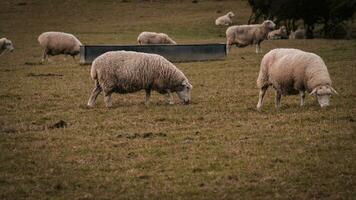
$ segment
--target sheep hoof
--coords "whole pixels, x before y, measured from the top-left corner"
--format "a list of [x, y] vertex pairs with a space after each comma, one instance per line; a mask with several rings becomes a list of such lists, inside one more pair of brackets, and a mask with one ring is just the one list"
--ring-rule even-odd
[[261, 112], [262, 111], [262, 107], [258, 105], [257, 106], [256, 108], [258, 112]]

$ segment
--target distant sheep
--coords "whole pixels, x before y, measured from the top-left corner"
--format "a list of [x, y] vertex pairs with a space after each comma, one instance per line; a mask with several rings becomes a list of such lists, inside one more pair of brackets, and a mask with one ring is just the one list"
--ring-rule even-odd
[[215, 24], [218, 26], [227, 26], [232, 24], [233, 22], [232, 23], [232, 18], [235, 16], [233, 12], [228, 12], [227, 14], [219, 17], [215, 20]]
[[164, 33], [148, 32], [144, 32], [140, 33], [137, 39], [138, 44], [142, 45], [149, 44], [178, 44], [173, 40], [168, 36], [168, 35]]
[[182, 72], [170, 62], [161, 56], [156, 54], [141, 53], [128, 51], [112, 51], [101, 55], [93, 61], [91, 69], [91, 76], [94, 81], [95, 79], [95, 87], [89, 99], [88, 106], [93, 106], [98, 95], [103, 91], [104, 93], [104, 100], [107, 107], [112, 107], [111, 96], [112, 93], [132, 93], [144, 89], [146, 93], [145, 102], [147, 105], [152, 89], [162, 94], [166, 94], [169, 104], [173, 104], [172, 92], [176, 92], [181, 100], [187, 105], [191, 100], [190, 93], [192, 86]]
[[268, 38], [269, 40], [278, 39], [288, 39], [288, 35], [287, 30], [285, 26], [281, 26], [279, 29], [272, 31], [268, 33]]
[[306, 39], [306, 33], [305, 29], [298, 28], [296, 31], [291, 31], [290, 36], [289, 34], [289, 39]]
[[12, 52], [14, 49], [12, 42], [6, 38], [1, 38], [0, 41], [0, 56], [6, 52], [7, 51], [8, 51]]
[[39, 44], [43, 47], [43, 52], [42, 63], [43, 63], [47, 60], [49, 55], [53, 56], [61, 54], [67, 55], [71, 55], [73, 58], [80, 53], [80, 46], [83, 44], [73, 35], [68, 33], [58, 32], [43, 32], [38, 38], [38, 40]]
[[238, 47], [243, 47], [254, 44], [256, 45], [256, 53], [258, 53], [262, 52], [261, 50], [260, 43], [267, 38], [268, 33], [274, 29], [276, 25], [275, 24], [275, 23], [270, 20], [265, 20], [262, 24], [248, 25], [242, 25], [232, 26], [227, 29], [226, 34], [227, 41], [226, 44], [226, 50], [228, 54], [230, 50], [232, 45], [236, 45]]
[[262, 106], [262, 102], [265, 94], [269, 86], [272, 85], [276, 91], [276, 97], [275, 102], [276, 108], [280, 108], [281, 95], [294, 95], [299, 94], [301, 99], [300, 104], [302, 106], [304, 105], [305, 91], [310, 92], [310, 96], [314, 94], [321, 107], [329, 106], [330, 97], [332, 93], [337, 93], [331, 86], [332, 83], [326, 66], [322, 59], [317, 54], [305, 52], [297, 49], [281, 49], [273, 49], [265, 55], [262, 60], [259, 75], [257, 81], [257, 85], [260, 90], [259, 95], [259, 100], [257, 105], [257, 109], [260, 110]]

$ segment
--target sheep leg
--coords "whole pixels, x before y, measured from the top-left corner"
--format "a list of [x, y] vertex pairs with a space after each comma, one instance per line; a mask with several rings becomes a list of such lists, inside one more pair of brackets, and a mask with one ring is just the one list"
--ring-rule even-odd
[[281, 96], [282, 96], [281, 92], [277, 90], [276, 93], [275, 102], [275, 106], [278, 110], [280, 108]]
[[262, 51], [259, 43], [257, 43], [256, 46], [256, 53], [261, 53]]
[[174, 104], [173, 97], [172, 93], [168, 90], [166, 95], [166, 99], [169, 104], [172, 105]]
[[260, 90], [259, 94], [259, 98], [257, 106], [257, 110], [260, 111], [261, 109], [264, 97], [268, 88], [268, 86], [264, 86], [266, 87], [262, 87]]
[[91, 107], [94, 106], [97, 96], [101, 93], [102, 90], [100, 86], [96, 80], [95, 87], [96, 88], [94, 88], [87, 104], [87, 105]]
[[109, 93], [105, 93], [104, 96], [104, 101], [105, 103], [107, 108], [113, 107], [112, 106], [112, 101], [111, 94], [112, 94], [110, 91]]
[[47, 49], [48, 48], [44, 49], [41, 62], [43, 64], [48, 61], [48, 50]]
[[145, 99], [145, 105], [148, 105], [151, 94], [151, 90], [147, 89], [144, 91], [146, 92]]
[[230, 54], [229, 53], [231, 49], [231, 44], [227, 43], [226, 46], [226, 54]]
[[4, 54], [6, 52], [6, 48], [5, 50], [0, 50], [0, 56]]
[[305, 102], [305, 92], [303, 91], [298, 92], [300, 93], [300, 106], [304, 106]]

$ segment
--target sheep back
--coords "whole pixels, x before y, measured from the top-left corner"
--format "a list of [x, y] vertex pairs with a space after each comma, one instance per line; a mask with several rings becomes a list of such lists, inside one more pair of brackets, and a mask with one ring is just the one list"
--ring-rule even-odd
[[7, 39], [5, 38], [1, 38], [0, 41], [0, 49], [3, 49], [4, 44]]
[[326, 66], [322, 59], [316, 54], [306, 52], [296, 49], [273, 49], [262, 58], [260, 72], [257, 81], [257, 86], [260, 88], [271, 85], [276, 89], [282, 92], [283, 95], [297, 94], [299, 90], [311, 92], [316, 87], [322, 85], [331, 85], [331, 80]]
[[5, 38], [1, 38], [0, 41], [0, 54], [4, 51], [5, 51], [4, 45], [6, 40], [8, 39]]
[[170, 38], [167, 34], [163, 33], [149, 32], [143, 32], [141, 33], [140, 33], [137, 39], [138, 43], [141, 44], [176, 44], [176, 42]]
[[286, 32], [286, 27], [284, 26], [280, 27], [279, 29], [271, 31], [272, 32], [269, 32], [267, 37], [269, 38], [267, 39], [284, 39], [288, 38], [287, 31]]
[[261, 24], [256, 24], [252, 25], [238, 25], [229, 27], [226, 32], [227, 41], [231, 44], [236, 43], [238, 47], [242, 47], [247, 46], [251, 44], [256, 44], [262, 41], [267, 38], [268, 30]]
[[306, 37], [306, 33], [305, 29], [297, 29], [296, 31], [292, 31], [289, 36], [289, 39], [305, 39]]
[[219, 17], [215, 20], [215, 24], [218, 25], [222, 26], [223, 25], [228, 25], [232, 24], [232, 18], [234, 15], [234, 13], [230, 12], [225, 15]]
[[108, 93], [112, 92], [123, 93], [130, 93], [145, 89], [155, 90], [161, 93], [166, 93], [167, 89], [173, 92], [181, 85], [184, 80], [188, 81], [184, 74], [176, 67], [171, 63], [160, 55], [127, 51], [114, 51], [112, 52], [108, 52], [96, 58], [92, 64], [91, 71], [91, 75], [94, 80], [97, 80], [104, 92]]
[[58, 32], [44, 32], [38, 37], [38, 41], [41, 46], [48, 51], [47, 54], [51, 55], [66, 54], [73, 55], [77, 55], [80, 51], [80, 46], [83, 44], [73, 35], [68, 33]]

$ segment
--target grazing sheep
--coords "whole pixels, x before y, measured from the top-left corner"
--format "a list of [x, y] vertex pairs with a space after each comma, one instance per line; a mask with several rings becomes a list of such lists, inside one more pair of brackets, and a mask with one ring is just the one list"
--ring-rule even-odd
[[278, 39], [287, 39], [288, 37], [287, 30], [285, 26], [281, 26], [279, 29], [272, 31], [268, 33], [268, 38], [269, 40]]
[[297, 49], [285, 49], [281, 48], [272, 50], [265, 55], [262, 60], [259, 75], [257, 81], [257, 85], [260, 90], [259, 95], [259, 100], [257, 105], [257, 109], [260, 110], [262, 106], [262, 102], [265, 94], [269, 86], [272, 85], [276, 91], [276, 97], [275, 102], [276, 108], [280, 108], [281, 95], [294, 95], [299, 94], [301, 99], [300, 104], [302, 106], [304, 105], [305, 91], [310, 92], [310, 96], [314, 94], [321, 107], [329, 106], [330, 97], [332, 92], [337, 93], [331, 86], [332, 83], [326, 66], [322, 59], [317, 54], [305, 52]]
[[152, 89], [162, 94], [166, 94], [169, 104], [173, 104], [172, 92], [176, 92], [181, 100], [187, 105], [190, 101], [190, 91], [192, 87], [188, 80], [182, 72], [171, 63], [160, 55], [127, 51], [111, 51], [113, 52], [108, 52], [98, 57], [93, 61], [91, 69], [91, 76], [95, 82], [95, 87], [88, 101], [88, 106], [93, 106], [98, 95], [102, 90], [104, 93], [104, 100], [107, 107], [112, 107], [111, 96], [112, 93], [132, 93], [144, 89], [146, 93], [145, 102], [147, 106]]
[[44, 32], [38, 37], [38, 41], [39, 43], [43, 48], [44, 49], [43, 53], [42, 62], [43, 63], [47, 60], [49, 55], [53, 56], [61, 54], [70, 55], [71, 55], [74, 59], [76, 55], [80, 53], [80, 46], [83, 44], [73, 35], [68, 33], [58, 32]]
[[233, 22], [232, 23], [232, 18], [235, 16], [233, 12], [228, 12], [227, 14], [219, 17], [215, 20], [215, 24], [218, 26], [227, 26], [232, 24]]
[[0, 56], [6, 52], [7, 51], [9, 51], [11, 52], [15, 49], [14, 48], [11, 41], [6, 38], [1, 38], [0, 41]]
[[305, 39], [306, 37], [306, 33], [305, 29], [298, 28], [296, 31], [291, 31], [290, 36], [289, 34], [289, 39]]
[[147, 44], [176, 44], [176, 42], [170, 38], [167, 34], [163, 33], [149, 32], [143, 32], [141, 33], [140, 33], [137, 39], [138, 43], [138, 44], [142, 45]]
[[226, 31], [226, 36], [227, 40], [226, 47], [227, 54], [231, 48], [231, 46], [235, 44], [238, 47], [243, 47], [254, 44], [256, 45], [256, 53], [262, 52], [261, 48], [260, 47], [260, 43], [267, 38], [267, 34], [275, 28], [275, 23], [270, 20], [265, 20], [262, 24], [248, 25], [241, 25], [233, 26], [229, 27]]

